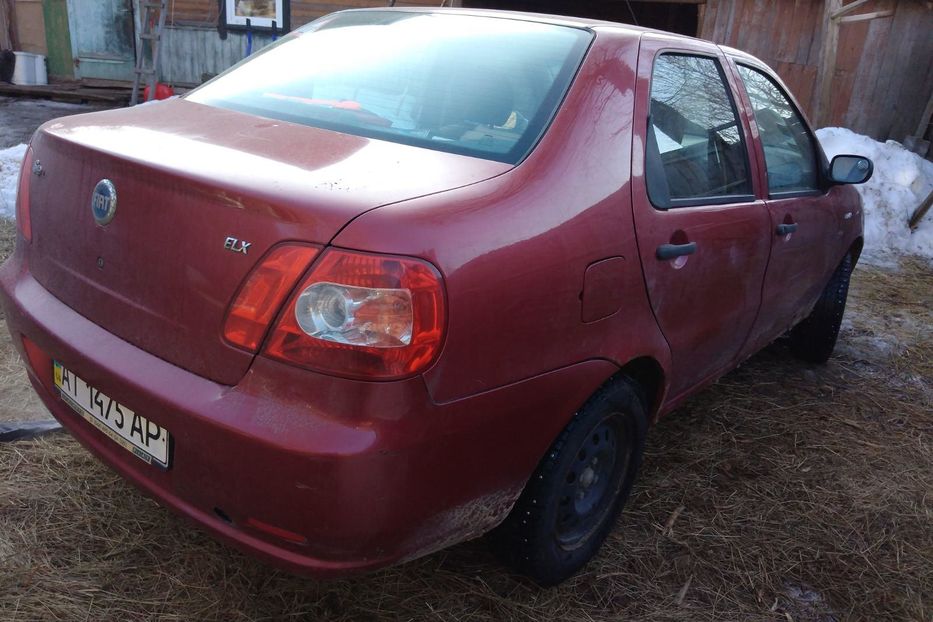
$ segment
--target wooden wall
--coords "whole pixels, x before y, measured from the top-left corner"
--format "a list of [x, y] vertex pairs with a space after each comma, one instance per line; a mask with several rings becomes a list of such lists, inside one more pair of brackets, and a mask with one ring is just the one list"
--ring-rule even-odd
[[0, 50], [7, 50], [16, 48], [15, 31], [13, 17], [13, 0], [0, 0]]
[[18, 45], [15, 49], [43, 55], [47, 54], [45, 27], [42, 0], [13, 0], [13, 13]]
[[[220, 4], [218, 0], [173, 0], [170, 4], [171, 12], [167, 19], [164, 35], [161, 77], [163, 81], [173, 84], [192, 86], [199, 84], [206, 75], [220, 73], [245, 57], [247, 46], [246, 36], [242, 31], [234, 30], [228, 31], [225, 39], [221, 39], [217, 31]], [[345, 0], [341, 2], [322, 3], [305, 0], [291, 0], [291, 29], [296, 28], [325, 14], [341, 9], [386, 6], [387, 2], [368, 0]], [[271, 36], [264, 33], [255, 33], [252, 42], [253, 52], [257, 51], [272, 41]], [[397, 2], [397, 6], [440, 6], [440, 0], [410, 0]]]
[[[830, 124], [846, 127], [881, 140], [890, 138], [900, 141], [914, 133], [933, 91], [933, 3], [926, 0], [873, 0], [855, 12], [894, 10], [894, 16], [863, 22], [841, 24], [836, 67], [832, 85], [833, 93]], [[821, 40], [823, 0], [708, 0], [701, 14], [699, 37], [741, 49], [761, 58], [779, 73], [812, 119]]]
[[[370, 0], [332, 0], [328, 2], [321, 2], [310, 0], [291, 0], [291, 27], [295, 28], [326, 14], [344, 9], [388, 6], [388, 1]], [[219, 0], [173, 0], [171, 4], [172, 12], [169, 17], [169, 23], [177, 25], [216, 25], [219, 14]], [[408, 0], [397, 2], [397, 6], [440, 6], [442, 0]]]

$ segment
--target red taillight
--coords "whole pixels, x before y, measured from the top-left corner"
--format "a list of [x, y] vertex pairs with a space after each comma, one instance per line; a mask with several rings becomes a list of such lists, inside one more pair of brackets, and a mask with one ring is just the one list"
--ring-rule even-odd
[[326, 373], [362, 379], [392, 379], [406, 377], [422, 371], [433, 361], [441, 346], [446, 313], [441, 276], [433, 266], [421, 260], [329, 249], [319, 260], [288, 302], [278, 323], [268, 339], [264, 354], [276, 359]]
[[27, 149], [21, 165], [19, 178], [18, 182], [16, 204], [16, 219], [19, 230], [23, 236], [27, 241], [31, 241], [30, 197], [29, 196], [30, 176], [34, 160], [33, 149], [30, 147]]
[[273, 248], [249, 275], [238, 293], [227, 314], [224, 329], [224, 337], [233, 344], [254, 352], [258, 350], [266, 331], [276, 312], [301, 275], [305, 272], [319, 250], [315, 247], [302, 245], [285, 245]]

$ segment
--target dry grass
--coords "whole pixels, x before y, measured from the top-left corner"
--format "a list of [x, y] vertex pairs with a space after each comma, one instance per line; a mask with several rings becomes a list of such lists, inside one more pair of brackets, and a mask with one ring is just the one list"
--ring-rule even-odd
[[287, 619], [372, 620], [747, 620], [828, 622], [834, 620], [933, 620], [933, 348], [933, 283], [929, 266], [908, 261], [897, 274], [861, 266], [856, 273], [839, 352], [827, 366], [806, 366], [792, 359], [780, 343], [768, 348], [660, 423], [651, 433], [644, 471], [634, 495], [602, 554], [578, 578], [546, 592], [501, 570], [480, 540], [414, 562], [365, 577], [326, 583], [293, 577], [262, 565], [215, 542], [136, 492], [64, 434], [0, 446], [0, 620], [254, 620]]

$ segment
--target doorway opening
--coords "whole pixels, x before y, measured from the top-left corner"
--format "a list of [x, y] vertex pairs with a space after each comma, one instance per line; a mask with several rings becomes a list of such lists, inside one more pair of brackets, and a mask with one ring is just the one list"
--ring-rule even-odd
[[699, 6], [698, 2], [660, 2], [613, 0], [463, 0], [462, 6], [472, 8], [500, 9], [554, 14], [619, 22], [653, 28], [690, 36], [697, 36], [699, 29]]

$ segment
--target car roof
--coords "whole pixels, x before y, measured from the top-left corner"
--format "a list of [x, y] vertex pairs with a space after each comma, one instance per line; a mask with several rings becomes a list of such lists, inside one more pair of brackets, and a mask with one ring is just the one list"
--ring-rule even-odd
[[388, 11], [433, 14], [447, 14], [520, 20], [589, 30], [597, 32], [610, 32], [640, 38], [642, 34], [655, 34], [687, 40], [696, 41], [720, 49], [725, 54], [744, 60], [766, 70], [775, 75], [774, 69], [760, 59], [744, 51], [707, 40], [671, 32], [624, 23], [579, 17], [519, 11], [446, 7], [370, 7], [368, 8], [349, 9], [339, 12], [383, 12]]
[[758, 58], [741, 50], [727, 46], [721, 45], [719, 46], [725, 54], [744, 60], [753, 62], [754, 64], [768, 66]]
[[636, 35], [640, 35], [644, 33], [654, 33], [712, 43], [707, 41], [688, 36], [655, 29], [642, 27], [625, 23], [579, 17], [506, 10], [434, 7], [372, 7], [370, 8], [349, 9], [341, 12], [383, 12], [387, 11], [402, 12], [447, 14], [510, 19], [594, 30], [609, 30]]

